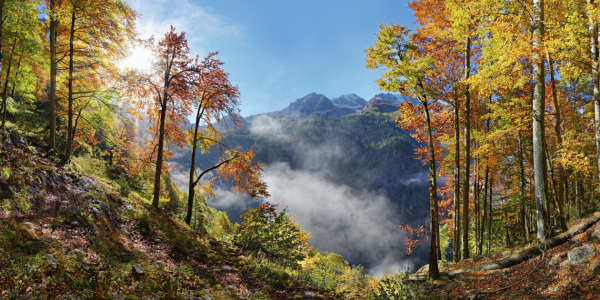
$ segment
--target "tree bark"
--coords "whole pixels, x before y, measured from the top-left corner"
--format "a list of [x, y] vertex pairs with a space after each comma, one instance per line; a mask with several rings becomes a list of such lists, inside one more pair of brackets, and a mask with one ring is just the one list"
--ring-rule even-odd
[[525, 198], [526, 200], [525, 192], [526, 184], [525, 180], [524, 165], [523, 142], [520, 130], [518, 133], [519, 150], [518, 148], [519, 172], [519, 181], [520, 203], [520, 213], [519, 224], [521, 229], [522, 237], [522, 241], [525, 245], [528, 239], [529, 231], [527, 219], [527, 213], [525, 205]]
[[488, 225], [489, 223], [488, 230], [487, 252], [490, 253], [491, 251], [492, 230], [492, 223], [493, 219], [492, 212], [493, 189], [493, 176], [491, 176], [489, 184], [489, 203], [488, 201], [489, 207], [489, 220]]
[[435, 155], [432, 130], [431, 125], [431, 121], [428, 107], [427, 98], [423, 97], [424, 98], [420, 101], [424, 111], [428, 137], [429, 167], [429, 175], [428, 182], [429, 180], [430, 203], [430, 227], [431, 231], [430, 246], [429, 269], [429, 276], [431, 279], [435, 279], [439, 278], [438, 257], [438, 245], [439, 241], [438, 239], [439, 233], [438, 210], [437, 190], [436, 181], [436, 168]]
[[547, 239], [547, 201], [545, 175], [545, 167], [546, 161], [544, 147], [544, 114], [545, 96], [544, 61], [540, 54], [544, 34], [543, 23], [544, 17], [543, 0], [533, 0], [533, 32], [534, 36], [533, 43], [533, 81], [534, 87], [533, 96], [533, 140], [534, 174], [537, 223], [537, 235], [539, 240], [543, 242]]
[[[592, 77], [593, 91], [594, 113], [595, 138], [597, 154], [597, 161], [599, 170], [600, 172], [600, 92], [599, 59], [597, 46], [598, 44], [598, 21], [589, 15], [588, 19], [589, 23], [588, 27], [590, 36], [590, 49], [591, 61]], [[588, 5], [594, 5], [594, 0], [587, 0]]]
[[[463, 219], [462, 226], [462, 259], [467, 259], [470, 257], [469, 250], [469, 187], [470, 177], [469, 179], [470, 171], [470, 93], [468, 84], [465, 85], [465, 97], [464, 118], [465, 128], [464, 149], [465, 153], [464, 158], [464, 173], [462, 201], [462, 215]], [[470, 57], [471, 39], [467, 38], [465, 50], [465, 80], [468, 80], [470, 76]]]
[[[2, 113], [3, 111], [2, 120], [2, 129], [3, 131], [5, 126], [7, 115], [7, 98], [8, 86], [13, 59], [10, 59], [7, 67], [5, 81], [3, 87], [2, 96], [3, 108]], [[14, 55], [17, 40], [16, 35], [16, 30], [15, 33], [15, 37], [13, 40], [11, 54], [10, 52], [10, 57], [13, 57]]]
[[75, 26], [76, 14], [75, 7], [72, 11], [71, 18], [70, 40], [69, 45], [70, 45], [69, 58], [69, 64], [68, 87], [68, 112], [67, 149], [63, 164], [69, 164], [72, 152], [73, 136], [73, 82], [74, 60], [74, 44]]
[[49, 128], [50, 126], [49, 145], [50, 149], [56, 149], [56, 80], [57, 70], [56, 47], [56, 33], [58, 22], [56, 19], [56, 7], [57, 3], [53, 0], [50, 3], [50, 22], [49, 26], [50, 34], [49, 38], [50, 56], [50, 80], [49, 95], [50, 113]]
[[[556, 191], [556, 198], [558, 213], [559, 224], [562, 230], [566, 232], [567, 228], [565, 214], [565, 193], [566, 187], [565, 170], [559, 163], [556, 167], [558, 175], [558, 183], [555, 183]], [[561, 146], [563, 142], [561, 128], [561, 115], [556, 86], [553, 64], [553, 60], [548, 51], [547, 53], [550, 75], [552, 94], [556, 123], [554, 127], [557, 138], [558, 145]]]
[[185, 222], [190, 226], [194, 204], [195, 188], [196, 184], [195, 183], [195, 178], [194, 174], [195, 170], [195, 163], [197, 147], [197, 136], [199, 125], [199, 121], [196, 117], [196, 122], [194, 130], [194, 136], [193, 140], [191, 160], [190, 169], [189, 179], [188, 194], [188, 208], [187, 213], [185, 218]]
[[459, 107], [458, 96], [454, 100], [454, 133], [455, 149], [454, 182], [454, 209], [453, 232], [453, 259], [455, 263], [461, 260], [460, 249], [461, 242], [460, 235], [461, 231], [460, 228], [460, 138]]
[[164, 87], [162, 99], [160, 93], [157, 96], [161, 109], [159, 124], [159, 137], [157, 153], [157, 159], [155, 172], [153, 196], [152, 206], [158, 209], [159, 205], [162, 167], [163, 162], [164, 142], [165, 132], [166, 112], [168, 108], [170, 81], [171, 71], [172, 65], [176, 55], [174, 48], [171, 54], [168, 46], [165, 56], [165, 68], [163, 89]]

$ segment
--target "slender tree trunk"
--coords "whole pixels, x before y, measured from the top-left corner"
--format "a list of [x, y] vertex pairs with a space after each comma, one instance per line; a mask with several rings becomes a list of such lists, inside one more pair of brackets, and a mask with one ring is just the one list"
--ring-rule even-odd
[[[597, 20], [591, 16], [587, 17], [589, 22], [588, 26], [590, 37], [590, 48], [592, 76], [593, 91], [594, 111], [595, 139], [597, 151], [597, 161], [599, 170], [600, 172], [600, 92], [599, 59], [597, 46], [598, 44], [598, 31], [599, 29]], [[587, 0], [588, 5], [595, 5], [593, 0]]]
[[510, 240], [509, 227], [507, 210], [508, 209], [504, 208], [505, 222], [505, 246], [506, 248], [510, 247], [511, 242]]
[[[3, 108], [2, 125], [2, 129], [3, 131], [5, 126], [7, 115], [7, 98], [8, 86], [12, 64], [13, 60], [12, 59], [10, 59], [7, 67], [5, 80], [2, 93]], [[17, 40], [16, 35], [16, 31], [15, 33], [15, 37], [13, 40], [12, 49], [10, 55], [11, 58], [14, 56], [16, 45]]]
[[159, 206], [161, 177], [163, 161], [164, 142], [164, 138], [165, 132], [164, 133], [167, 106], [166, 103], [166, 97], [165, 97], [161, 106], [160, 123], [159, 132], [159, 136], [156, 165], [154, 182], [153, 199], [152, 205], [156, 208], [160, 207]]
[[[470, 177], [469, 179], [470, 171], [470, 93], [468, 84], [466, 84], [465, 91], [465, 97], [464, 118], [465, 128], [464, 149], [465, 153], [464, 160], [464, 177], [463, 184], [462, 215], [463, 219], [462, 228], [463, 232], [462, 245], [462, 258], [467, 260], [470, 256], [469, 251], [469, 189]], [[470, 57], [471, 39], [467, 38], [465, 50], [465, 80], [468, 80], [470, 76]]]
[[491, 176], [489, 186], [489, 222], [488, 231], [487, 252], [490, 253], [491, 251], [492, 229], [492, 219], [493, 221], [492, 210], [493, 190], [493, 176]]
[[56, 4], [54, 0], [51, 1], [50, 16], [50, 22], [49, 26], [50, 34], [49, 40], [50, 48], [50, 86], [49, 95], [50, 113], [49, 128], [50, 126], [49, 145], [50, 149], [56, 149], [56, 82], [57, 70], [56, 47], [56, 30], [58, 22], [57, 22], [55, 13], [56, 11]]
[[194, 201], [196, 181], [195, 180], [195, 163], [197, 147], [198, 137], [199, 124], [204, 110], [199, 107], [197, 113], [196, 118], [196, 122], [194, 126], [194, 132], [192, 148], [191, 164], [190, 169], [189, 179], [188, 202], [188, 207], [187, 214], [185, 220], [188, 225], [190, 224], [192, 218], [192, 214], [194, 206]]
[[454, 117], [455, 151], [454, 182], [454, 209], [453, 232], [453, 259], [455, 263], [461, 260], [460, 251], [460, 240], [461, 242], [460, 235], [461, 232], [460, 227], [460, 139], [459, 106], [458, 97], [456, 97], [454, 103]]
[[75, 25], [76, 13], [74, 8], [71, 15], [70, 43], [69, 41], [70, 48], [69, 57], [69, 64], [68, 87], [68, 128], [67, 132], [68, 136], [67, 141], [67, 151], [64, 159], [63, 164], [69, 164], [72, 152], [73, 136], [73, 82], [74, 60], [74, 45]]
[[546, 162], [544, 148], [544, 114], [545, 96], [544, 61], [540, 54], [544, 33], [543, 25], [544, 15], [543, 0], [533, 0], [533, 31], [534, 35], [533, 44], [533, 79], [534, 89], [533, 112], [533, 145], [534, 167], [534, 177], [537, 218], [538, 238], [541, 242], [545, 242], [547, 235], [547, 202], [545, 176], [545, 164]]
[[519, 163], [519, 181], [520, 203], [520, 215], [519, 222], [521, 230], [523, 243], [526, 244], [528, 239], [529, 231], [527, 217], [527, 213], [526, 209], [525, 202], [526, 197], [525, 192], [526, 185], [525, 180], [524, 165], [523, 142], [520, 130], [518, 133], [519, 150], [518, 148], [519, 153], [518, 157]]
[[431, 236], [429, 264], [429, 276], [431, 279], [435, 279], [439, 278], [438, 259], [438, 245], [439, 241], [438, 239], [439, 233], [438, 210], [438, 206], [436, 176], [436, 167], [434, 147], [430, 116], [426, 96], [420, 102], [423, 107], [425, 115], [425, 119], [427, 127], [428, 141], [429, 163], [429, 181], [430, 203], [430, 222]]
[[[565, 170], [559, 163], [556, 167], [558, 175], [558, 182], [556, 185], [556, 199], [559, 218], [559, 224], [562, 230], [566, 232], [567, 228], [565, 214], [565, 208], [566, 196], [565, 192], [566, 188]], [[562, 137], [561, 122], [561, 115], [556, 86], [553, 64], [553, 60], [548, 51], [547, 55], [549, 67], [553, 101], [556, 123], [554, 127], [557, 138], [558, 145], [562, 146], [563, 141]]]
[[487, 200], [489, 184], [489, 162], [488, 164], [486, 160], [485, 174], [484, 181], [484, 192], [482, 208], [483, 208], [483, 212], [481, 228], [480, 242], [480, 246], [479, 252], [483, 254], [484, 233], [485, 233], [486, 225], [485, 227], [487, 216]]
[[[4, 12], [5, 0], [0, 0], [0, 74], [2, 74], [3, 56], [3, 46], [2, 39], [3, 41], [2, 33], [4, 30], [4, 19], [5, 21]], [[6, 101], [3, 101], [3, 103], [2, 107], [3, 113], [7, 108]], [[0, 129], [3, 133], [5, 130], [5, 125], [3, 121]]]
[[[474, 225], [475, 230], [474, 234], [475, 244], [475, 252], [477, 256], [482, 254], [479, 252], [480, 248], [480, 241], [481, 243], [480, 236], [481, 231], [480, 208], [480, 189], [479, 158], [477, 155], [474, 160], [475, 164], [473, 168], [474, 170], [474, 182], [473, 186], [474, 200], [474, 217], [475, 227]], [[474, 151], [478, 150], [477, 149], [477, 143], [475, 143]]]
[[159, 208], [159, 204], [161, 185], [161, 179], [163, 160], [164, 145], [165, 131], [166, 113], [168, 106], [170, 82], [171, 70], [176, 53], [170, 53], [168, 48], [165, 57], [165, 65], [166, 65], [163, 82], [163, 91], [162, 100], [160, 94], [157, 95], [157, 99], [161, 107], [161, 111], [159, 123], [159, 137], [157, 153], [157, 159], [155, 172], [153, 196], [152, 204], [155, 208]]
[[582, 190], [583, 186], [580, 179], [575, 182], [576, 207], [576, 211], [577, 219], [580, 219], [582, 216], [581, 209], [581, 205], [583, 194]]

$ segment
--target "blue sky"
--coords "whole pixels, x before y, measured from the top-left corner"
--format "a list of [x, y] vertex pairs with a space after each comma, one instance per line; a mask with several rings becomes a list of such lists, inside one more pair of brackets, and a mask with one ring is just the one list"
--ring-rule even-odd
[[[241, 108], [243, 116], [283, 109], [294, 100], [314, 91], [331, 98], [346, 94], [354, 93], [368, 100], [380, 91], [375, 81], [382, 72], [366, 69], [364, 50], [374, 43], [379, 23], [387, 24], [394, 23], [414, 28], [413, 17], [406, 0], [335, 1], [327, 0], [303, 0], [128, 0], [129, 5], [143, 15], [138, 21], [138, 29], [143, 39], [153, 35], [158, 38], [168, 31], [171, 25], [186, 33], [192, 53], [203, 57], [210, 51], [219, 51], [219, 58], [225, 62], [224, 68], [230, 75], [231, 82], [239, 86], [241, 94]], [[142, 53], [137, 53], [137, 57], [143, 57]]]

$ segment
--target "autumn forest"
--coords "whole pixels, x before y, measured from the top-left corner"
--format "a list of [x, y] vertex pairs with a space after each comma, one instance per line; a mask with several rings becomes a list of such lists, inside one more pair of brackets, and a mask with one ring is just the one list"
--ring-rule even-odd
[[[279, 123], [287, 123], [285, 141], [299, 139], [300, 135], [335, 123], [351, 137], [376, 136], [388, 125], [408, 134], [384, 141], [362, 142], [366, 148], [380, 150], [389, 144], [406, 146], [427, 172], [427, 222], [398, 219], [395, 226], [406, 238], [402, 247], [408, 254], [428, 249], [428, 264], [412, 275], [408, 268], [381, 275], [347, 261], [348, 257], [311, 246], [311, 236], [287, 209], [271, 202], [263, 162], [266, 154], [281, 155], [281, 148], [259, 149], [237, 145], [234, 138], [251, 140], [240, 110], [242, 96], [215, 48], [204, 57], [192, 55], [187, 34], [172, 26], [163, 35], [142, 39], [135, 24], [141, 16], [123, 0], [0, 0], [0, 299], [138, 299], [151, 297], [174, 299], [418, 299], [434, 295], [444, 298], [487, 297], [494, 299], [594, 296], [600, 265], [600, 213], [600, 60], [600, 4], [593, 1], [535, 0], [522, 1], [424, 0], [408, 2], [417, 24], [412, 31], [407, 24], [380, 24], [371, 46], [364, 50], [365, 68], [379, 71], [378, 88], [408, 100], [393, 104], [391, 111], [361, 109], [331, 112], [332, 101], [311, 93], [297, 102], [327, 104], [327, 113], [301, 117], [281, 114]], [[208, 204], [224, 186], [259, 204], [245, 211], [239, 224]], [[123, 67], [125, 60], [141, 47], [153, 53], [152, 65], [146, 69]], [[185, 160], [185, 188], [177, 184], [173, 171], [180, 160]], [[403, 173], [387, 175], [393, 184]]]

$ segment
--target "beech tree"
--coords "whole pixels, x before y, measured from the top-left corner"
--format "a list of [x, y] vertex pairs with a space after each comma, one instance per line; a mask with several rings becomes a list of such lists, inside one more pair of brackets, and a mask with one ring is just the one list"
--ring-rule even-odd
[[[252, 164], [253, 152], [249, 151], [243, 152], [231, 149], [225, 144], [222, 131], [228, 126], [235, 130], [239, 125], [239, 112], [237, 108], [239, 95], [239, 90], [229, 82], [228, 75], [222, 68], [223, 62], [215, 58], [217, 53], [210, 53], [199, 65], [200, 74], [197, 79], [193, 96], [196, 113], [194, 125], [191, 134], [191, 140], [192, 152], [189, 176], [188, 207], [185, 220], [188, 225], [191, 223], [194, 204], [195, 191], [204, 175], [214, 170], [227, 180], [232, 179], [233, 188], [254, 198], [270, 196], [266, 189], [266, 184], [259, 178], [262, 170], [261, 164]], [[215, 165], [204, 170], [196, 170], [196, 156], [199, 145], [203, 154], [213, 148], [217, 148], [221, 155], [220, 161]], [[202, 190], [212, 195], [210, 181], [202, 184]], [[200, 128], [201, 123], [204, 127]]]
[[[63, 19], [69, 21], [68, 30], [68, 48], [62, 50], [68, 53], [68, 63], [61, 68], [66, 70], [67, 93], [62, 95], [67, 101], [67, 131], [66, 152], [62, 163], [68, 163], [70, 160], [76, 131], [75, 108], [77, 100], [90, 100], [90, 98], [98, 98], [100, 93], [106, 93], [111, 84], [118, 78], [118, 69], [115, 64], [127, 53], [120, 48], [125, 47], [127, 43], [135, 37], [135, 30], [134, 21], [137, 14], [121, 0], [104, 0], [100, 1], [82, 0], [70, 0], [63, 3], [61, 9], [69, 12], [68, 17]], [[86, 105], [84, 104], [77, 114], [78, 118]]]
[[[15, 89], [21, 98], [21, 99], [31, 101], [36, 97], [33, 94], [36, 79], [33, 75], [33, 67], [41, 62], [40, 56], [41, 40], [39, 34], [41, 25], [38, 19], [36, 6], [40, 1], [6, 0], [0, 2], [0, 73], [2, 80], [0, 86], [2, 102], [0, 106], [1, 120], [0, 130], [4, 131], [8, 109], [7, 104], [7, 99], [9, 92], [14, 99]], [[18, 75], [21, 75], [19, 80], [17, 80]], [[8, 89], [11, 85], [12, 92]]]
[[[176, 33], [175, 28], [171, 27], [170, 31], [157, 42], [152, 38], [145, 42], [155, 54], [155, 67], [148, 73], [132, 73], [128, 75], [130, 79], [129, 86], [132, 93], [131, 102], [135, 110], [130, 110], [138, 120], [143, 118], [139, 111], [144, 111], [149, 118], [151, 139], [147, 143], [147, 160], [155, 163], [154, 187], [152, 205], [158, 209], [161, 189], [161, 174], [171, 154], [165, 145], [172, 145], [183, 149], [190, 143], [192, 147], [192, 160], [189, 177], [189, 194], [186, 221], [190, 223], [195, 191], [204, 175], [214, 170], [226, 180], [232, 180], [234, 188], [256, 197], [268, 195], [265, 184], [260, 180], [261, 164], [252, 164], [253, 152], [242, 152], [226, 147], [222, 133], [215, 125], [230, 122], [235, 127], [238, 122], [238, 89], [229, 82], [227, 73], [222, 70], [223, 63], [214, 57], [217, 53], [211, 53], [201, 63], [198, 56], [190, 57], [190, 52], [184, 32]], [[195, 162], [198, 146], [204, 153], [214, 146], [218, 147], [221, 152], [221, 160], [213, 167], [197, 172]], [[186, 117], [194, 113], [191, 109], [195, 109], [195, 124], [192, 130], [186, 130]], [[211, 196], [210, 180], [200, 187]]]
[[435, 76], [433, 60], [428, 56], [420, 56], [415, 45], [411, 41], [412, 36], [406, 27], [392, 24], [388, 26], [380, 24], [380, 30], [376, 35], [377, 41], [365, 51], [367, 56], [366, 63], [367, 68], [374, 69], [382, 68], [387, 71], [377, 82], [382, 90], [390, 92], [404, 92], [417, 97], [422, 107], [424, 119], [427, 128], [429, 163], [429, 173], [430, 215], [430, 245], [429, 268], [429, 277], [435, 279], [439, 277], [438, 256], [439, 235], [437, 181], [433, 131], [429, 107], [432, 100], [430, 96], [434, 91], [427, 80]]

